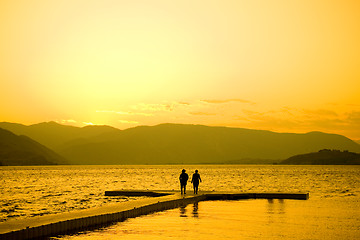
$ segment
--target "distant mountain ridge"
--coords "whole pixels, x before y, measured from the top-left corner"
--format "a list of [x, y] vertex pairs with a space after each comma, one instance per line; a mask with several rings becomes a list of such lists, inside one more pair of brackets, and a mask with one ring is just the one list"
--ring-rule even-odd
[[0, 165], [18, 166], [19, 165], [44, 165], [65, 164], [67, 163], [65, 159], [51, 150], [42, 145], [26, 136], [18, 136], [7, 130], [0, 128]]
[[212, 127], [200, 125], [172, 124], [162, 124], [154, 126], [142, 126], [121, 130], [107, 126], [94, 126], [81, 128], [61, 125], [57, 123], [51, 122], [28, 126], [8, 123], [0, 123], [0, 127], [6, 127], [11, 128], [19, 134], [26, 135], [57, 152], [68, 159], [71, 164], [184, 164], [225, 163], [250, 163], [254, 158], [254, 163], [267, 163], [277, 162], [295, 155], [318, 151], [326, 148], [344, 150], [360, 153], [360, 145], [341, 135], [313, 132], [303, 134], [291, 133], [278, 133], [269, 131], [224, 127]]
[[99, 125], [91, 126], [86, 126], [81, 128], [73, 126], [64, 125], [54, 122], [46, 122], [27, 126], [25, 125], [16, 123], [0, 122], [0, 128], [8, 130], [18, 135], [25, 135], [52, 149], [56, 150], [64, 144], [68, 144], [72, 142], [81, 139], [85, 139], [96, 136], [113, 132], [117, 132], [121, 131], [121, 130], [108, 126], [97, 126]]
[[324, 149], [317, 152], [310, 153], [298, 155], [289, 158], [281, 162], [281, 164], [307, 165], [360, 165], [360, 154], [347, 151], [333, 150], [328, 149]]

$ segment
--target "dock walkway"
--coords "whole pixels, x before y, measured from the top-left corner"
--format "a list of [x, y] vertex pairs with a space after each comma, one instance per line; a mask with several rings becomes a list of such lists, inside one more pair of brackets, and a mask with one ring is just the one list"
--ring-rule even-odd
[[308, 193], [246, 193], [224, 192], [202, 192], [197, 195], [191, 194], [182, 195], [177, 191], [128, 191], [120, 190], [118, 191], [106, 191], [105, 196], [147, 196], [147, 198], [138, 199], [133, 201], [118, 203], [91, 209], [81, 210], [63, 213], [17, 220], [10, 220], [0, 224], [0, 239], [10, 240], [34, 239], [47, 237], [74, 232], [105, 225], [131, 218], [151, 213], [175, 208], [200, 201], [211, 200], [228, 200], [251, 199], [289, 199], [306, 200], [310, 197]]

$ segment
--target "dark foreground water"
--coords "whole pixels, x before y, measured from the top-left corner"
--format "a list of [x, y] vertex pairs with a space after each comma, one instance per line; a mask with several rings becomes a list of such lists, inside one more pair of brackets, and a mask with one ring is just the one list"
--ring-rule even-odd
[[182, 168], [186, 168], [190, 175], [197, 168], [203, 180], [199, 190], [224, 190], [244, 192], [250, 191], [259, 192], [310, 192], [310, 199], [306, 201], [296, 200], [272, 200], [210, 201], [193, 204], [180, 208], [127, 220], [106, 228], [69, 236], [62, 236], [63, 239], [257, 239], [360, 239], [360, 166], [334, 166], [228, 165], [204, 165], [200, 166], [62, 166], [40, 167], [0, 167], [0, 182], [1, 221], [16, 219], [100, 206], [108, 203], [130, 201], [136, 198], [104, 197], [104, 190], [127, 189], [136, 189], [165, 190], [178, 189], [178, 176]]

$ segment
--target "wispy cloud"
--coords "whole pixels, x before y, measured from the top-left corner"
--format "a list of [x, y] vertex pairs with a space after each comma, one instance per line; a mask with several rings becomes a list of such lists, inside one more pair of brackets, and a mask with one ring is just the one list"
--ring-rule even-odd
[[[306, 108], [290, 106], [268, 106], [242, 99], [206, 99], [204, 100], [182, 101], [165, 101], [157, 103], [138, 103], [126, 106], [119, 106], [120, 108], [116, 110], [98, 110], [97, 113], [104, 113], [103, 118], [115, 121], [125, 127], [143, 124], [148, 125], [152, 125], [164, 122], [173, 122], [184, 118], [184, 122], [204, 124], [207, 125], [220, 125], [231, 126], [289, 132], [308, 132], [312, 131], [335, 132], [348, 136], [353, 136], [360, 135], [360, 115], [360, 111], [356, 108], [338, 108], [328, 104]], [[93, 123], [85, 123], [89, 126]], [[106, 113], [110, 114], [107, 117]]]
[[121, 123], [126, 124], [138, 124], [140, 123], [136, 121], [126, 120], [117, 120]]
[[256, 103], [247, 100], [241, 99], [213, 99], [209, 100], [200, 100], [203, 102], [213, 104], [222, 104], [232, 102], [236, 102], [250, 104], [254, 104]]
[[134, 115], [149, 116], [153, 116], [153, 114], [149, 113], [139, 112], [123, 111], [106, 110], [98, 110], [95, 112], [100, 113], [110, 113], [122, 115]]
[[360, 111], [354, 111], [349, 113], [348, 112], [346, 120], [353, 125], [354, 125], [358, 128], [360, 128]]
[[211, 116], [215, 116], [216, 114], [215, 113], [201, 112], [190, 112], [188, 113], [192, 115], [196, 115]]
[[186, 102], [177, 102], [177, 104], [184, 105], [190, 105], [190, 103]]
[[344, 104], [332, 102], [330, 103], [328, 103], [328, 105], [335, 106], [343, 106], [354, 107], [359, 108], [360, 106], [360, 104], [356, 104], [350, 103]]
[[105, 113], [122, 115], [135, 116], [154, 116], [160, 113], [164, 113], [175, 112], [179, 110], [182, 111], [185, 109], [192, 107], [192, 104], [188, 102], [180, 101], [171, 101], [173, 102], [157, 103], [139, 103], [132, 105], [124, 107], [122, 108], [127, 110], [96, 110], [97, 113]]
[[273, 130], [274, 131], [299, 132], [321, 131], [325, 132], [342, 134], [349, 137], [360, 135], [360, 111], [353, 111], [345, 112], [340, 110], [336, 111], [332, 109], [321, 108], [317, 109], [302, 109], [287, 107], [282, 108], [268, 110], [242, 109], [234, 118], [234, 120], [239, 122], [244, 127]]
[[304, 109], [302, 110], [305, 114], [313, 116], [337, 116], [339, 115], [335, 112], [330, 110], [324, 109], [308, 110], [310, 109]]
[[168, 111], [172, 111], [173, 109], [173, 105], [171, 104], [152, 104], [140, 103], [138, 104], [131, 107], [131, 108], [135, 110], [145, 111], [154, 112]]
[[64, 124], [68, 123], [73, 124], [73, 123], [77, 123], [77, 121], [72, 119], [67, 119], [69, 120], [58, 120], [55, 122]]
[[83, 124], [88, 125], [96, 125], [94, 123], [90, 122], [83, 122]]

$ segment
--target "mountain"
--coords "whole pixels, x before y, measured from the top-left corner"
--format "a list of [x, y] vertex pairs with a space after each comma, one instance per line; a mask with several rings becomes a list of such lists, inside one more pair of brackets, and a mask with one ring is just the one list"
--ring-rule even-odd
[[54, 122], [50, 122], [27, 126], [19, 124], [5, 123], [0, 123], [0, 127], [5, 127], [17, 134], [26, 135], [55, 151], [66, 158], [72, 164], [203, 164], [208, 163], [225, 164], [276, 163], [295, 155], [318, 151], [322, 149], [334, 149], [345, 150], [360, 153], [360, 145], [341, 135], [313, 132], [303, 134], [287, 133], [278, 133], [269, 131], [238, 128], [220, 127], [212, 127], [200, 125], [170, 124], [162, 124], [154, 126], [143, 126], [122, 130], [106, 126], [90, 126], [81, 128], [61, 125]]
[[110, 134], [119, 132], [121, 130], [108, 126], [88, 126], [80, 128], [78, 127], [62, 125], [55, 122], [48, 122], [36, 124], [28, 126], [20, 124], [14, 123], [0, 122], [0, 128], [8, 130], [18, 135], [25, 135], [29, 137], [51, 149], [56, 150], [63, 147], [62, 145], [67, 144], [72, 145], [72, 142], [82, 141], [95, 136]]
[[281, 164], [285, 164], [308, 165], [360, 165], [360, 154], [355, 153], [346, 151], [334, 150], [325, 149], [317, 152], [310, 153], [306, 154], [297, 155], [289, 158], [281, 162]]
[[85, 141], [59, 149], [59, 153], [66, 157], [75, 164], [193, 164], [216, 163], [241, 163], [243, 159], [255, 159], [260, 162], [265, 159], [272, 159], [274, 163], [294, 155], [317, 151], [326, 148], [345, 150], [360, 152], [360, 145], [341, 135], [312, 132], [304, 134], [286, 133], [277, 133], [269, 131], [222, 127], [213, 127], [198, 125], [163, 124], [155, 126], [144, 126], [123, 130], [107, 140], [101, 141], [97, 138], [89, 138]]
[[33, 140], [28, 137], [24, 136], [18, 136], [7, 130], [0, 128], [0, 165], [44, 165], [65, 164], [66, 160], [51, 150]]
[[360, 144], [360, 140], [355, 140], [356, 143]]

